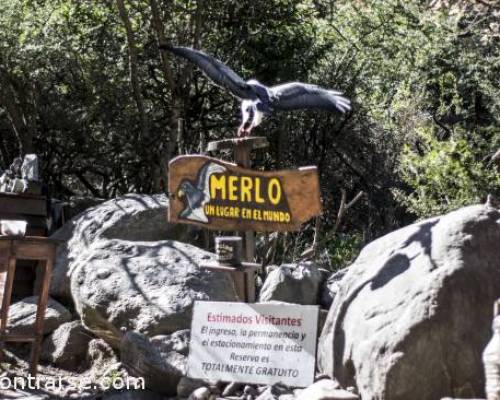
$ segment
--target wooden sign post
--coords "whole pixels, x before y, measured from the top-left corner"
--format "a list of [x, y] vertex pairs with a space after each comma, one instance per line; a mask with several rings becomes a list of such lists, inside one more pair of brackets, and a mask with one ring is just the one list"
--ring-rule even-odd
[[[243, 232], [244, 261], [253, 263], [255, 255], [255, 231], [265, 232], [276, 231], [298, 231], [302, 224], [321, 213], [321, 205], [319, 183], [317, 168], [313, 166], [301, 168], [297, 170], [265, 171], [251, 169], [251, 150], [268, 147], [267, 139], [262, 137], [244, 137], [213, 142], [209, 143], [207, 150], [211, 152], [232, 149], [236, 164], [200, 155], [178, 156], [169, 162], [169, 222], [192, 224], [215, 230], [234, 231]], [[247, 274], [247, 302], [255, 302], [254, 274]]]
[[[267, 138], [263, 137], [244, 137], [246, 138], [241, 138], [217, 141], [210, 142], [207, 147], [207, 152], [213, 152], [232, 148], [234, 156], [234, 160], [237, 165], [244, 168], [251, 168], [251, 151], [255, 149], [265, 148], [269, 146]], [[255, 233], [250, 230], [246, 230], [242, 235], [244, 251], [244, 260], [247, 262], [253, 262], [255, 258]], [[256, 298], [255, 289], [255, 276], [252, 272], [251, 274], [245, 274], [246, 283], [245, 281], [247, 297], [246, 302], [255, 302]]]

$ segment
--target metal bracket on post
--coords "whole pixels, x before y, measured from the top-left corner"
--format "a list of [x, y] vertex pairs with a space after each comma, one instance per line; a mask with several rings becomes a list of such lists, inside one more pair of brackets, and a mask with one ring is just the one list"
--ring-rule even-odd
[[[224, 150], [232, 150], [235, 164], [246, 169], [251, 167], [251, 151], [254, 150], [268, 147], [269, 143], [266, 137], [250, 137], [245, 137], [215, 141], [208, 143], [207, 152], [212, 152]], [[244, 253], [244, 261], [252, 263], [255, 257], [255, 233], [252, 231], [246, 231], [241, 233], [242, 234]], [[255, 284], [255, 277], [254, 273], [247, 273], [245, 283], [246, 301], [251, 303], [256, 301]]]

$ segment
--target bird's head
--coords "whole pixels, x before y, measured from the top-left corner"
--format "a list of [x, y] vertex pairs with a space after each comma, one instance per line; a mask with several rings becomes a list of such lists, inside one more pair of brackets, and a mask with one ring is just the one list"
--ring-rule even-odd
[[249, 134], [252, 128], [259, 125], [262, 121], [263, 117], [263, 112], [259, 110], [259, 101], [245, 100], [241, 102], [242, 122], [240, 128], [240, 132], [244, 135]]
[[187, 180], [186, 180], [181, 183], [177, 193], [178, 197], [181, 198], [185, 197], [186, 195], [190, 195], [193, 191], [193, 184]]

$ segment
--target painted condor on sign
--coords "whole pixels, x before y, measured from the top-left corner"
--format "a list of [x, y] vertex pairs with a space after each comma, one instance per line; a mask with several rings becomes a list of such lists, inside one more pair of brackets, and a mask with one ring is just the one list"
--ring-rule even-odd
[[321, 212], [321, 207], [317, 167], [308, 167], [292, 170], [265, 172], [242, 168], [230, 163], [199, 155], [190, 155], [175, 157], [169, 164], [169, 190], [170, 196], [169, 221], [200, 225], [210, 229], [222, 230], [287, 231], [299, 230], [300, 225]]

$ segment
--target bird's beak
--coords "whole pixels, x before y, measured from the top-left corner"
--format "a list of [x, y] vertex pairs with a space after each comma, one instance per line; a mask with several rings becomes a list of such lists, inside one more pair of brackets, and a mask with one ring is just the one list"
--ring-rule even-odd
[[185, 196], [185, 192], [183, 190], [179, 190], [177, 194], [179, 198], [181, 198]]

